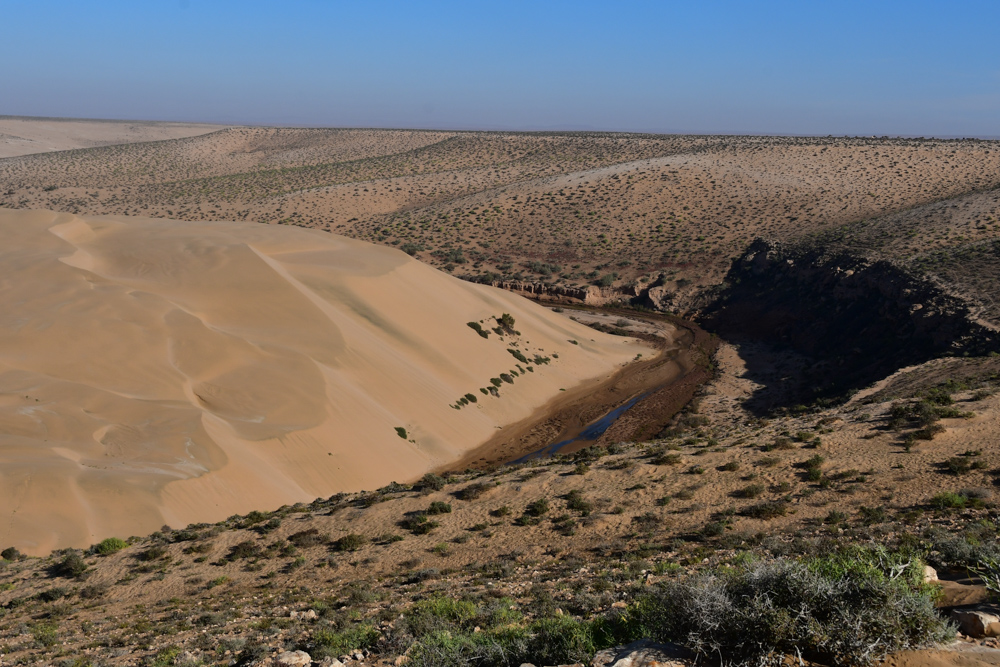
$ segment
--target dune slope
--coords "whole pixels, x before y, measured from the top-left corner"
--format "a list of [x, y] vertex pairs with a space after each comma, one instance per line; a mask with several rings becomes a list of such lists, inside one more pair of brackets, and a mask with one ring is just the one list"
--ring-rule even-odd
[[[507, 292], [459, 281], [395, 250], [316, 231], [290, 228], [0, 210], [2, 285], [0, 299], [0, 541], [34, 554], [65, 546], [83, 546], [110, 535], [143, 534], [165, 523], [178, 526], [348, 491], [413, 479], [484, 442], [501, 426], [525, 418], [564, 388], [607, 375], [648, 348], [634, 340], [604, 335]], [[501, 313], [511, 313], [516, 333], [491, 331]], [[481, 320], [487, 339], [466, 324]], [[459, 404], [467, 393], [477, 401]]]

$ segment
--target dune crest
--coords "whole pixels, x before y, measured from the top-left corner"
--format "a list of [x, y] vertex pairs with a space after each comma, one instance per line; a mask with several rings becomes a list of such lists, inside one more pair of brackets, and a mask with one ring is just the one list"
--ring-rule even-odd
[[[648, 348], [634, 340], [603, 335], [512, 294], [454, 279], [395, 250], [316, 231], [279, 227], [0, 210], [0, 226], [7, 241], [0, 253], [4, 269], [0, 337], [0, 541], [36, 554], [64, 546], [84, 546], [109, 535], [143, 534], [161, 525], [220, 520], [228, 515], [416, 478], [429, 469], [456, 459], [493, 435], [498, 427], [523, 419], [563, 389], [607, 374]], [[512, 314], [519, 335], [490, 332], [503, 312]], [[481, 320], [487, 339], [467, 325]], [[499, 397], [486, 393], [500, 377]], [[467, 393], [477, 401], [460, 404]]]

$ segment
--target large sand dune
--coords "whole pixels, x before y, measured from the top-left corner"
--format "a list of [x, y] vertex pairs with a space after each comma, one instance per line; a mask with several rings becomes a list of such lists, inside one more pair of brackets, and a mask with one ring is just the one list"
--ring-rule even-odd
[[167, 140], [200, 135], [224, 129], [221, 125], [170, 122], [97, 120], [0, 116], [0, 159], [24, 155], [129, 143]]
[[[2, 281], [0, 304], [0, 541], [37, 554], [56, 547], [86, 545], [109, 535], [143, 534], [165, 523], [177, 526], [363, 488], [412, 479], [489, 439], [499, 427], [525, 418], [564, 388], [605, 375], [647, 349], [632, 339], [605, 336], [507, 292], [459, 281], [395, 250], [312, 230], [227, 223], [194, 223], [118, 217], [80, 217], [46, 211], [0, 211]], [[488, 330], [502, 312], [513, 314], [518, 335], [480, 337], [466, 322], [480, 319]], [[524, 370], [501, 385], [498, 398], [480, 391], [519, 365]], [[549, 357], [549, 363], [517, 361], [509, 347], [529, 358]], [[479, 400], [459, 408], [452, 407], [468, 392]]]

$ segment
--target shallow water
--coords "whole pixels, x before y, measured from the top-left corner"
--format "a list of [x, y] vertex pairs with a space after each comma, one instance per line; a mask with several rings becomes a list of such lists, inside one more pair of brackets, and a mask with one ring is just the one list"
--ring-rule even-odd
[[590, 424], [574, 437], [552, 444], [521, 457], [511, 462], [515, 464], [523, 463], [533, 459], [553, 456], [559, 453], [561, 449], [573, 443], [580, 442], [593, 442], [599, 439], [615, 421], [642, 399], [648, 396], [650, 392], [646, 392], [631, 399]]

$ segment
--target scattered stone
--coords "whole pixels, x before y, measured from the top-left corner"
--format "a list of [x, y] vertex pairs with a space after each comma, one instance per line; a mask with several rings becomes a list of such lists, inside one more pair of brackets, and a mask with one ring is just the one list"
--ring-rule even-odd
[[616, 647], [598, 652], [591, 663], [591, 667], [689, 667], [694, 665], [694, 654], [684, 647], [674, 644], [660, 644], [647, 639], [643, 639], [624, 646]]
[[957, 622], [960, 632], [972, 638], [995, 637], [1000, 636], [1000, 616], [983, 610], [975, 609], [953, 609], [950, 617]]
[[312, 662], [310, 655], [303, 651], [292, 651], [279, 654], [275, 660], [275, 664], [279, 667], [309, 667]]

